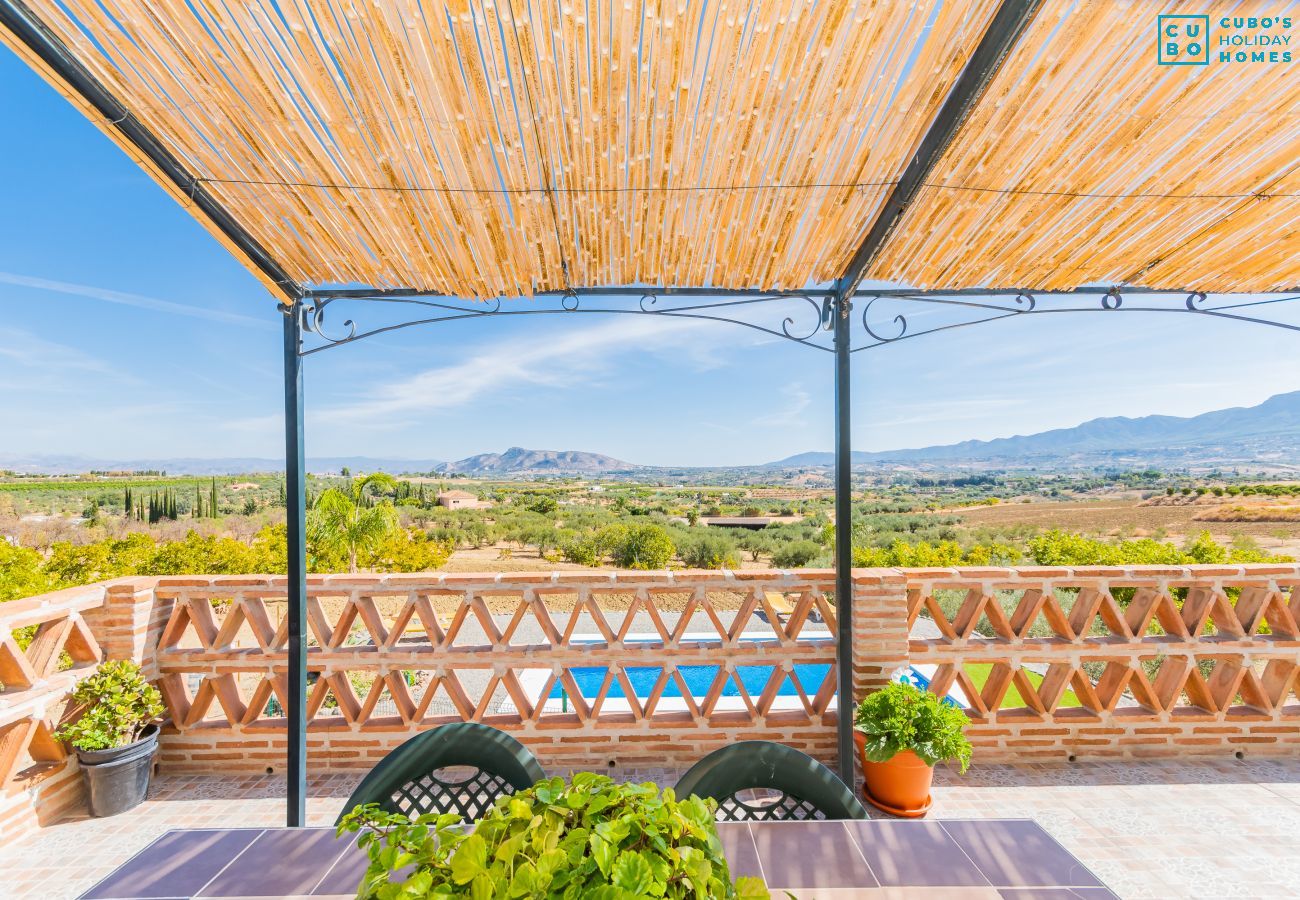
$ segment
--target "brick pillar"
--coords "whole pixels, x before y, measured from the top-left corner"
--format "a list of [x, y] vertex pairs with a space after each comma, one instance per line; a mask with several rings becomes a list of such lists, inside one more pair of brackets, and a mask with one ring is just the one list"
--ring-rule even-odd
[[101, 607], [86, 611], [84, 618], [100, 642], [106, 660], [129, 659], [141, 664], [146, 676], [151, 679], [158, 677], [154, 667], [154, 650], [161, 630], [170, 612], [170, 602], [158, 603], [155, 597], [156, 578], [140, 577], [119, 579], [106, 583], [105, 604]]
[[893, 569], [861, 569], [853, 571], [854, 589], [854, 681], [855, 701], [886, 684], [896, 670], [908, 664], [909, 654], [907, 615], [907, 580], [905, 574]]

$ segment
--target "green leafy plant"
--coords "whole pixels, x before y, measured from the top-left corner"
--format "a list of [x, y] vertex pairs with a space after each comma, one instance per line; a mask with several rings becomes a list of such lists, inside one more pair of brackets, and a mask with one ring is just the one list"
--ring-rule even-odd
[[311, 550], [316, 557], [346, 556], [349, 573], [358, 572], [358, 553], [373, 550], [399, 529], [398, 515], [391, 501], [386, 498], [376, 499], [375, 494], [396, 490], [396, 480], [384, 473], [375, 473], [354, 479], [347, 490], [330, 488], [322, 492], [308, 513], [307, 536]]
[[404, 815], [383, 813], [375, 804], [354, 808], [340, 823], [339, 834], [361, 832], [358, 842], [371, 860], [357, 897], [396, 900], [421, 897], [528, 898], [709, 898], [764, 898], [770, 896], [760, 879], [742, 878], [733, 885], [714, 825], [714, 803], [695, 797], [677, 800], [670, 789], [661, 792], [654, 784], [616, 784], [607, 776], [577, 772], [569, 783], [560, 778], [547, 779], [524, 791], [500, 798], [469, 834], [457, 814], [427, 815], [411, 820]]
[[971, 760], [971, 745], [963, 732], [969, 720], [963, 710], [945, 703], [936, 695], [907, 683], [894, 682], [867, 697], [859, 704], [855, 718], [855, 728], [866, 736], [865, 751], [867, 759], [873, 762], [886, 762], [901, 751], [911, 750], [928, 765], [947, 760], [957, 760], [963, 773]]
[[159, 691], [146, 681], [137, 664], [128, 660], [103, 662], [94, 674], [79, 682], [73, 693], [74, 702], [85, 709], [79, 718], [64, 725], [57, 731], [57, 737], [84, 751], [103, 750], [123, 746], [137, 740], [141, 730], [164, 712]]

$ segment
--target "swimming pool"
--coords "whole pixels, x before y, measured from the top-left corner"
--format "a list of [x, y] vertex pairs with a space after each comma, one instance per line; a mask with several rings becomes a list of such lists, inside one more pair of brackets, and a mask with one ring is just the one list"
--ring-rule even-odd
[[[676, 667], [690, 695], [699, 702], [707, 695], [721, 669], [720, 665], [687, 665]], [[766, 688], [774, 670], [772, 665], [735, 666], [735, 674], [752, 700], [756, 700]], [[664, 670], [661, 666], [629, 667], [622, 668], [637, 699], [649, 698]], [[598, 696], [606, 678], [607, 666], [574, 667], [569, 670], [582, 697], [590, 699]], [[795, 664], [793, 674], [809, 698], [817, 693], [831, 669], [830, 664]], [[777, 697], [798, 697], [798, 692], [788, 672], [777, 692]], [[661, 696], [666, 699], [683, 697], [681, 686], [676, 679], [670, 678]], [[727, 679], [720, 696], [724, 698], [741, 698], [735, 677]], [[626, 699], [624, 686], [616, 679], [611, 685], [606, 698]], [[558, 682], [549, 695], [549, 699], [564, 699], [566, 690]]]
[[[809, 701], [818, 693], [828, 677], [833, 677], [830, 663], [799, 663], [782, 679], [772, 703], [771, 710], [802, 709], [803, 704], [791, 675], [796, 679]], [[747, 665], [735, 667], [734, 676], [726, 678], [714, 711], [743, 710], [748, 708], [736, 681], [737, 676], [752, 703], [756, 703], [765, 690], [778, 662], [771, 665]], [[556, 681], [543, 699], [552, 675], [551, 669], [525, 669], [518, 672], [520, 684], [529, 697], [542, 700], [546, 712], [568, 712], [573, 695], [563, 683]], [[678, 665], [677, 670], [691, 698], [698, 704], [707, 696], [722, 666], [707, 665]], [[623, 671], [635, 697], [642, 706], [654, 690], [664, 671], [663, 666], [624, 666]], [[607, 666], [585, 666], [568, 669], [580, 696], [589, 703], [599, 696], [608, 674]], [[664, 687], [657, 706], [660, 711], [681, 711], [689, 708], [678, 679], [670, 678]], [[630, 707], [623, 684], [615, 678], [611, 683], [602, 708], [605, 712], [627, 711]], [[898, 679], [926, 689], [934, 673], [935, 666], [909, 667], [896, 675]], [[806, 629], [800, 636], [804, 640], [831, 642], [833, 636], [825, 629]], [[693, 634], [682, 635], [682, 641], [716, 642], [717, 634]], [[571, 643], [600, 643], [604, 639], [599, 635], [576, 634], [572, 636]], [[954, 689], [944, 701], [963, 708], [966, 699]], [[742, 636], [743, 641], [758, 643], [772, 642], [774, 638], [768, 635]], [[656, 640], [655, 636], [636, 635], [625, 638], [625, 643]], [[837, 697], [831, 696], [827, 709], [836, 710]], [[502, 711], [514, 711], [510, 701], [506, 700]]]

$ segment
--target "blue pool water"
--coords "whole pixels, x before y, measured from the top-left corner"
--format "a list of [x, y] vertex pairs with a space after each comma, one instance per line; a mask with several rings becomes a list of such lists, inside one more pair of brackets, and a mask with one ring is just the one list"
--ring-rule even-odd
[[[701, 700], [706, 696], [721, 667], [716, 665], [678, 666], [678, 671], [694, 699]], [[648, 698], [663, 672], [662, 666], [625, 667], [624, 671], [638, 700]], [[574, 681], [583, 697], [593, 699], [598, 696], [606, 678], [607, 668], [603, 666], [571, 668]], [[736, 667], [736, 673], [751, 698], [756, 700], [766, 688], [774, 667], [761, 665]], [[820, 689], [831, 668], [830, 664], [795, 664], [793, 670], [809, 699]], [[929, 679], [916, 669], [909, 667], [898, 679], [924, 689], [929, 687]], [[797, 697], [797, 690], [788, 674], [776, 692], [779, 697]], [[671, 678], [661, 695], [665, 698], [682, 698], [682, 691], [676, 680]], [[740, 692], [734, 679], [727, 679], [721, 697], [740, 697]], [[607, 698], [626, 698], [622, 683], [616, 680], [610, 686]], [[548, 699], [564, 700], [567, 690], [558, 682], [552, 689]], [[962, 706], [950, 696], [942, 700], [947, 705]]]
[[[720, 669], [717, 665], [681, 666], [677, 669], [691, 694], [697, 700], [706, 696]], [[636, 697], [645, 698], [651, 694], [663, 671], [662, 666], [625, 667], [624, 671]], [[606, 666], [576, 667], [570, 670], [582, 697], [593, 698], [599, 695], [607, 673]], [[737, 666], [735, 671], [750, 697], [756, 699], [766, 687], [773, 671], [773, 666]], [[797, 664], [792, 668], [805, 693], [811, 698], [819, 689], [831, 668], [829, 664]], [[675, 679], [670, 679], [662, 694], [663, 698], [681, 698], [683, 692]], [[788, 674], [777, 691], [778, 696], [797, 696], [797, 691]], [[734, 679], [727, 679], [721, 697], [740, 697], [740, 692]], [[622, 683], [616, 680], [611, 684], [607, 698], [626, 698]], [[561, 699], [565, 694], [564, 688], [558, 682], [549, 695], [551, 699]]]

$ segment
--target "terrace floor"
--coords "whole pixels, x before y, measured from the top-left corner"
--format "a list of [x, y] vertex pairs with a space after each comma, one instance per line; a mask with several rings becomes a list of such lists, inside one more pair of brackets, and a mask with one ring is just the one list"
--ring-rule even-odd
[[[1109, 762], [1019, 766], [989, 765], [974, 767], [964, 776], [944, 770], [937, 772], [933, 818], [1033, 818], [1124, 898], [1300, 898], [1300, 859], [1295, 842], [1300, 830], [1300, 759], [1281, 760]], [[160, 834], [173, 828], [275, 826], [282, 824], [284, 789], [279, 776], [237, 777], [168, 775], [157, 777], [145, 805], [111, 819], [73, 818], [0, 850], [0, 879], [5, 897], [71, 898], [91, 886]], [[328, 775], [309, 780], [308, 824], [330, 823], [360, 776]], [[678, 772], [659, 769], [616, 773], [621, 779], [673, 783]]]

